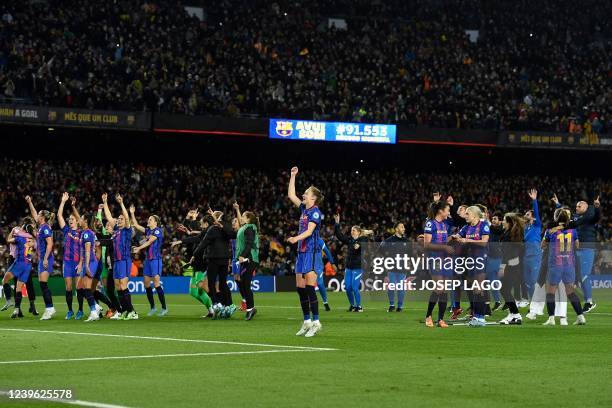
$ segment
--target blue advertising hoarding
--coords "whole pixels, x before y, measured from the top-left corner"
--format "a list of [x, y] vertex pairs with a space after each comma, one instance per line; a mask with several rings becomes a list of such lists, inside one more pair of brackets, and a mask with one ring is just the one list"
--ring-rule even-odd
[[284, 119], [270, 119], [269, 124], [269, 139], [292, 140], [302, 140], [336, 142], [370, 143], [389, 144], [396, 144], [396, 125], [356, 123], [311, 121]]
[[[187, 294], [189, 290], [190, 277], [174, 276], [162, 276], [161, 281], [162, 286], [166, 294]], [[266, 275], [256, 275], [252, 281], [251, 287], [254, 292], [275, 292], [275, 277]], [[128, 288], [132, 294], [145, 294], [144, 283], [143, 277], [129, 278]], [[227, 281], [230, 288], [233, 292], [238, 292], [237, 284], [233, 281], [232, 277], [228, 277]]]

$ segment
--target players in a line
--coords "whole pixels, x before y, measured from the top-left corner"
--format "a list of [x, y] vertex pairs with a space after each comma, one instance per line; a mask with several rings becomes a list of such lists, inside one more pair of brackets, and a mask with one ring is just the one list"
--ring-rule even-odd
[[[89, 283], [89, 287], [97, 305], [100, 302], [104, 303], [108, 308], [109, 312], [114, 309], [108, 296], [101, 290], [99, 288], [98, 284], [101, 280], [102, 268], [99, 267], [102, 259], [102, 250], [100, 242], [98, 239], [98, 232], [102, 230], [102, 224], [97, 215], [94, 215], [89, 219], [80, 215], [76, 206], [76, 198], [73, 197], [71, 201], [72, 205], [72, 211], [74, 216], [78, 221], [79, 226], [82, 228], [85, 226], [91, 229], [95, 235], [95, 239], [93, 251], [95, 257], [96, 263], [95, 265], [96, 269], [93, 273], [93, 277]], [[82, 304], [85, 297], [85, 284], [80, 281], [81, 291], [81, 295], [79, 301], [79, 309], [82, 313]], [[99, 306], [100, 317], [104, 317], [102, 314], [102, 310]], [[108, 313], [107, 317], [111, 317], [113, 314]], [[83, 280], [80, 276], [78, 280]]]
[[568, 299], [577, 315], [574, 325], [585, 325], [586, 321], [580, 301], [574, 290], [574, 283], [576, 278], [575, 259], [575, 253], [579, 246], [578, 235], [575, 229], [568, 228], [571, 214], [568, 210], [560, 208], [554, 212], [554, 219], [558, 225], [546, 231], [542, 247], [549, 246], [548, 261], [548, 275], [546, 289], [546, 302], [549, 318], [543, 325], [555, 325], [555, 293], [560, 282], [563, 282]]
[[52, 294], [48, 286], [48, 280], [50, 275], [53, 271], [54, 260], [53, 251], [53, 232], [51, 226], [55, 219], [55, 214], [45, 210], [37, 212], [33, 204], [30, 196], [26, 196], [25, 199], [28, 205], [32, 217], [37, 221], [39, 228], [36, 236], [37, 240], [38, 270], [38, 274], [39, 282], [45, 304], [45, 311], [40, 320], [49, 320], [55, 315], [56, 311], [53, 304]]
[[[437, 260], [431, 264], [431, 276], [433, 281], [443, 281], [452, 279], [453, 270], [445, 268], [444, 258], [454, 253], [453, 248], [449, 244], [448, 226], [446, 221], [450, 213], [450, 204], [444, 201], [436, 201], [430, 204], [429, 217], [425, 222], [423, 241], [428, 258]], [[426, 314], [425, 323], [427, 327], [434, 327], [432, 316], [435, 305], [438, 304], [438, 313], [437, 320], [435, 324], [439, 327], [446, 328], [448, 326], [444, 320], [444, 314], [446, 310], [448, 299], [448, 295], [444, 289], [435, 289], [430, 295]]]
[[[58, 222], [64, 237], [63, 273], [65, 284], [65, 297], [68, 310], [65, 317], [66, 321], [75, 317], [76, 321], [83, 317], [83, 292], [81, 279], [78, 273], [78, 268], [81, 252], [80, 244], [81, 236], [81, 232], [76, 217], [72, 214], [69, 215], [67, 224], [63, 214], [65, 205], [69, 198], [69, 194], [65, 191], [62, 196], [58, 210]], [[73, 311], [73, 291], [76, 286], [79, 305], [79, 309], [76, 316]]]
[[339, 213], [334, 215], [335, 227], [335, 235], [341, 243], [347, 245], [347, 254], [345, 266], [344, 284], [346, 292], [350, 305], [348, 312], [363, 312], [363, 308], [361, 304], [361, 295], [360, 291], [361, 279], [363, 273], [361, 265], [361, 258], [362, 246], [366, 243], [370, 241], [370, 237], [373, 235], [373, 231], [365, 229], [357, 225], [351, 226], [350, 236], [345, 235], [341, 230]]
[[123, 200], [120, 194], [116, 194], [116, 200], [119, 204], [121, 209], [121, 214], [116, 218], [113, 217], [108, 205], [108, 197], [105, 192], [102, 197], [104, 212], [110, 228], [112, 229], [113, 251], [114, 260], [113, 265], [113, 276], [118, 285], [119, 301], [123, 311], [122, 315], [118, 311], [110, 318], [114, 320], [138, 320], [138, 315], [132, 305], [131, 298], [128, 287], [129, 276], [131, 269], [131, 249], [132, 229], [130, 224], [128, 212], [124, 205]]
[[[22, 293], [22, 288], [28, 280], [32, 267], [32, 256], [35, 249], [34, 232], [34, 226], [27, 224], [20, 228], [16, 228], [12, 229], [7, 238], [7, 243], [13, 247], [13, 251], [14, 261], [8, 269], [2, 280], [3, 288], [7, 303], [1, 310], [5, 310], [12, 305], [15, 307], [11, 318], [15, 319], [23, 317], [21, 309]], [[10, 282], [14, 277], [16, 281], [15, 290], [15, 300], [11, 303], [11, 289]]]
[[[163, 262], [162, 258], [163, 232], [161, 225], [160, 217], [156, 215], [149, 216], [147, 220], [147, 227], [142, 227], [138, 222], [135, 216], [135, 208], [132, 204], [129, 209], [131, 217], [131, 225], [138, 231], [145, 234], [145, 240], [141, 245], [134, 247], [133, 252], [137, 255], [141, 250], [146, 249], [143, 276], [144, 274], [144, 284], [147, 298], [150, 305], [150, 310], [146, 316], [152, 316], [156, 314], [161, 317], [168, 313], [164, 292], [160, 282], [162, 273]], [[157, 314], [151, 283], [153, 284], [158, 296], [161, 306], [161, 311]]]
[[300, 209], [299, 230], [298, 235], [290, 237], [286, 240], [291, 244], [297, 244], [298, 253], [295, 270], [296, 276], [296, 286], [304, 317], [304, 321], [300, 329], [295, 335], [311, 337], [321, 330], [322, 326], [319, 320], [318, 301], [315, 289], [317, 281], [317, 270], [322, 267], [322, 258], [319, 242], [322, 214], [317, 206], [323, 201], [323, 196], [320, 190], [313, 186], [308, 187], [303, 194], [301, 201], [296, 194], [295, 182], [298, 171], [298, 167], [292, 167], [288, 188], [288, 198], [294, 205]]

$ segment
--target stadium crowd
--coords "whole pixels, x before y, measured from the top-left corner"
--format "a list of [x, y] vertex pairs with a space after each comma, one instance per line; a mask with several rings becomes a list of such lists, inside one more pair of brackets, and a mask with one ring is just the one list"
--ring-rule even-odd
[[[135, 205], [138, 218], [143, 222], [149, 210], [161, 217], [165, 238], [163, 251], [165, 274], [181, 275], [185, 256], [181, 247], [170, 248], [172, 240], [183, 238], [178, 225], [185, 222], [186, 213], [197, 208], [203, 215], [209, 206], [226, 214], [226, 219], [233, 216], [232, 203], [236, 200], [244, 210], [253, 210], [259, 215], [262, 229], [260, 272], [280, 275], [291, 274], [294, 268], [295, 248], [285, 242], [286, 238], [296, 233], [298, 214], [286, 198], [287, 169], [265, 170], [238, 168], [215, 168], [195, 165], [95, 164], [75, 162], [33, 161], [1, 159], [0, 167], [0, 269], [6, 269], [8, 253], [4, 240], [13, 226], [28, 213], [24, 197], [29, 194], [37, 208], [57, 212], [62, 192], [66, 191], [77, 199], [77, 206], [81, 212], [97, 210], [103, 192], [121, 193], [126, 203]], [[375, 231], [375, 241], [391, 235], [393, 222], [405, 222], [408, 236], [414, 239], [422, 232], [428, 204], [432, 201], [432, 193], [438, 191], [444, 196], [452, 195], [456, 204], [482, 203], [491, 210], [524, 212], [531, 207], [527, 189], [534, 187], [539, 190], [540, 211], [545, 223], [551, 218], [554, 206], [549, 199], [555, 192], [563, 204], [573, 207], [577, 200], [587, 198], [592, 204], [593, 198], [589, 192], [596, 191], [607, 197], [612, 196], [612, 184], [609, 180], [542, 176], [497, 176], [493, 174], [413, 174], [402, 170], [354, 171], [306, 171], [303, 181], [318, 186], [326, 197], [321, 207], [324, 218], [322, 235], [338, 262], [339, 269], [343, 267], [344, 253], [334, 235], [333, 215], [339, 213], [345, 233], [354, 223]], [[604, 202], [602, 219], [599, 225], [599, 240], [612, 242], [612, 219]], [[55, 261], [61, 261], [61, 233], [55, 224]], [[299, 193], [309, 186], [298, 184]], [[55, 268], [58, 274], [61, 270], [59, 263]], [[605, 265], [596, 268], [611, 268]]]
[[[194, 114], [277, 116], [371, 122], [399, 122], [434, 127], [564, 131], [606, 134], [612, 125], [612, 68], [610, 64], [612, 3], [598, 1], [546, 0], [507, 2], [490, 2], [483, 0], [298, 0], [202, 1], [204, 20], [188, 15], [180, 2], [166, 0], [144, 1], [117, 0], [106, 2], [82, 0], [77, 8], [68, 0], [7, 2], [0, 7], [0, 94], [9, 100], [22, 99], [24, 103], [96, 109], [143, 110]], [[333, 26], [329, 18], [341, 18]]]

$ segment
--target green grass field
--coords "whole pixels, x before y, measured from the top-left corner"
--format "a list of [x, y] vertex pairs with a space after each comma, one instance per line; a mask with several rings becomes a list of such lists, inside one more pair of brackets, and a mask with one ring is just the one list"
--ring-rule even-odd
[[[259, 314], [253, 322], [244, 322], [239, 312], [229, 321], [202, 320], [203, 309], [186, 296], [168, 296], [170, 315], [163, 318], [146, 318], [145, 296], [135, 296], [133, 300], [142, 318], [138, 321], [100, 321], [92, 323], [62, 320], [65, 309], [57, 296], [58, 313], [53, 321], [41, 322], [28, 315], [22, 321], [11, 321], [9, 312], [0, 313], [0, 338], [2, 342], [0, 389], [72, 389], [77, 400], [132, 407], [224, 407], [345, 406], [478, 407], [493, 406], [514, 407], [612, 406], [612, 306], [600, 304], [587, 318], [587, 326], [570, 326], [574, 319], [573, 311], [568, 306], [569, 327], [542, 327], [542, 319], [519, 326], [502, 327], [430, 329], [418, 322], [423, 316], [423, 306], [411, 302], [403, 313], [385, 313], [386, 302], [365, 297], [363, 314], [345, 312], [347, 302], [343, 294], [330, 294], [331, 312], [322, 312], [323, 331], [312, 339], [294, 336], [301, 324], [301, 312], [295, 293], [257, 294]], [[54, 407], [67, 405], [51, 402], [19, 401], [0, 396], [0, 407]], [[506, 312], [499, 312], [493, 317], [502, 318]]]

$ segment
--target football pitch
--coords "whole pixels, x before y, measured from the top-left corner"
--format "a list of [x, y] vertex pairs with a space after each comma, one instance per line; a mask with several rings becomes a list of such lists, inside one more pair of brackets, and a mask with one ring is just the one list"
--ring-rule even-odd
[[[571, 306], [567, 308], [570, 326], [543, 327], [543, 317], [534, 322], [525, 320], [523, 326], [511, 326], [428, 328], [418, 322], [423, 319], [424, 304], [408, 302], [403, 313], [386, 313], [386, 301], [364, 297], [364, 313], [347, 313], [345, 294], [330, 293], [331, 312], [321, 312], [323, 330], [313, 338], [295, 337], [302, 320], [297, 295], [293, 293], [256, 294], [258, 313], [252, 322], [243, 321], [243, 314], [239, 312], [230, 320], [213, 321], [201, 318], [205, 309], [187, 296], [168, 296], [169, 315], [162, 318], [145, 316], [148, 307], [145, 296], [134, 296], [133, 300], [141, 318], [137, 321], [101, 321], [90, 323], [62, 320], [66, 310], [60, 297], [54, 298], [58, 312], [53, 321], [38, 321], [28, 314], [20, 321], [11, 321], [9, 311], [0, 313], [0, 337], [2, 348], [0, 363], [0, 401], [1, 407], [66, 407], [68, 403], [97, 407], [171, 407], [370, 406], [396, 406], [429, 407], [435, 406], [508, 407], [612, 406], [611, 382], [612, 374], [612, 306], [603, 303], [587, 316], [587, 326], [571, 326], [575, 318]], [[72, 390], [72, 399], [60, 402], [9, 399], [5, 392], [15, 389]], [[500, 310], [489, 320], [498, 320], [506, 315]]]

